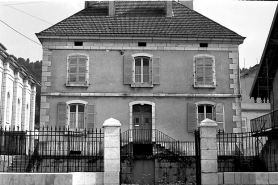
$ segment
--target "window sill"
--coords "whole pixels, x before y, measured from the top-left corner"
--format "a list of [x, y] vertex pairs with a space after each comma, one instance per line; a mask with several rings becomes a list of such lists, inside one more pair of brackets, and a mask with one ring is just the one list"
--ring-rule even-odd
[[193, 85], [194, 88], [216, 88], [216, 85], [195, 85], [197, 84]]
[[68, 87], [87, 87], [90, 85], [86, 83], [87, 84], [83, 84], [71, 83], [66, 83], [65, 86]]
[[131, 84], [131, 87], [153, 87], [153, 84], [145, 83], [135, 83]]

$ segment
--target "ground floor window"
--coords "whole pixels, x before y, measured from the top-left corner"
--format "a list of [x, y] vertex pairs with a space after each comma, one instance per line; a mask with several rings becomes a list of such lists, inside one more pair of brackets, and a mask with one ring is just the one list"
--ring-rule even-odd
[[83, 104], [71, 104], [69, 105], [70, 109], [70, 113], [69, 128], [72, 129], [84, 129], [85, 116], [84, 111], [85, 113], [85, 105]]

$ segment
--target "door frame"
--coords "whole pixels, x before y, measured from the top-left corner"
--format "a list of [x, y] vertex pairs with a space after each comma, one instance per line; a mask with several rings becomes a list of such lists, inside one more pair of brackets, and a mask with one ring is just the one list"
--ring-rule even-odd
[[[152, 142], [155, 142], [155, 127], [156, 129], [155, 124], [155, 104], [154, 102], [146, 101], [134, 101], [129, 103], [129, 119], [130, 117], [129, 125], [129, 129], [132, 130], [133, 128], [133, 105], [139, 104], [141, 105], [148, 104], [146, 105], [151, 105], [152, 107], [152, 114], [151, 112], [152, 118]], [[132, 142], [133, 142], [133, 140], [132, 131], [129, 136], [129, 141]]]

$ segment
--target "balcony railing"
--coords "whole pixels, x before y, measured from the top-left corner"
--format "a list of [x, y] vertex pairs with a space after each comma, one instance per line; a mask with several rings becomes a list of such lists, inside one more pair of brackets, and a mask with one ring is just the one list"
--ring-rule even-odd
[[275, 111], [270, 113], [256, 118], [251, 120], [250, 122], [251, 128], [251, 132], [263, 132], [271, 130], [278, 129], [278, 110]]

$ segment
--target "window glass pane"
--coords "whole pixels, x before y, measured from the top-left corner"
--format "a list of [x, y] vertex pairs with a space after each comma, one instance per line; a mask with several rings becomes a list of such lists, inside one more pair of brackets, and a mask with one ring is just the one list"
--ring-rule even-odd
[[135, 58], [135, 82], [141, 83], [141, 58]]
[[76, 117], [76, 113], [75, 112], [71, 112], [70, 115], [70, 126], [69, 124], [70, 129], [75, 129]]
[[75, 105], [70, 105], [70, 112], [76, 112], [76, 105], [74, 104]]
[[208, 105], [206, 105], [206, 113], [212, 113], [212, 108], [213, 110], [212, 106]]
[[149, 75], [143, 75], [143, 82], [149, 82]]
[[205, 107], [206, 111], [205, 109], [206, 114], [205, 117], [206, 118], [213, 120], [213, 106], [209, 105], [206, 105]]
[[204, 120], [205, 119], [204, 114], [205, 113], [198, 113], [198, 121], [200, 122]]
[[86, 106], [82, 105], [78, 105], [78, 112], [84, 112], [84, 107]]
[[204, 113], [204, 105], [199, 105], [198, 108], [198, 113]]
[[84, 112], [77, 111], [79, 112], [78, 115], [78, 128], [80, 129], [84, 129]]

